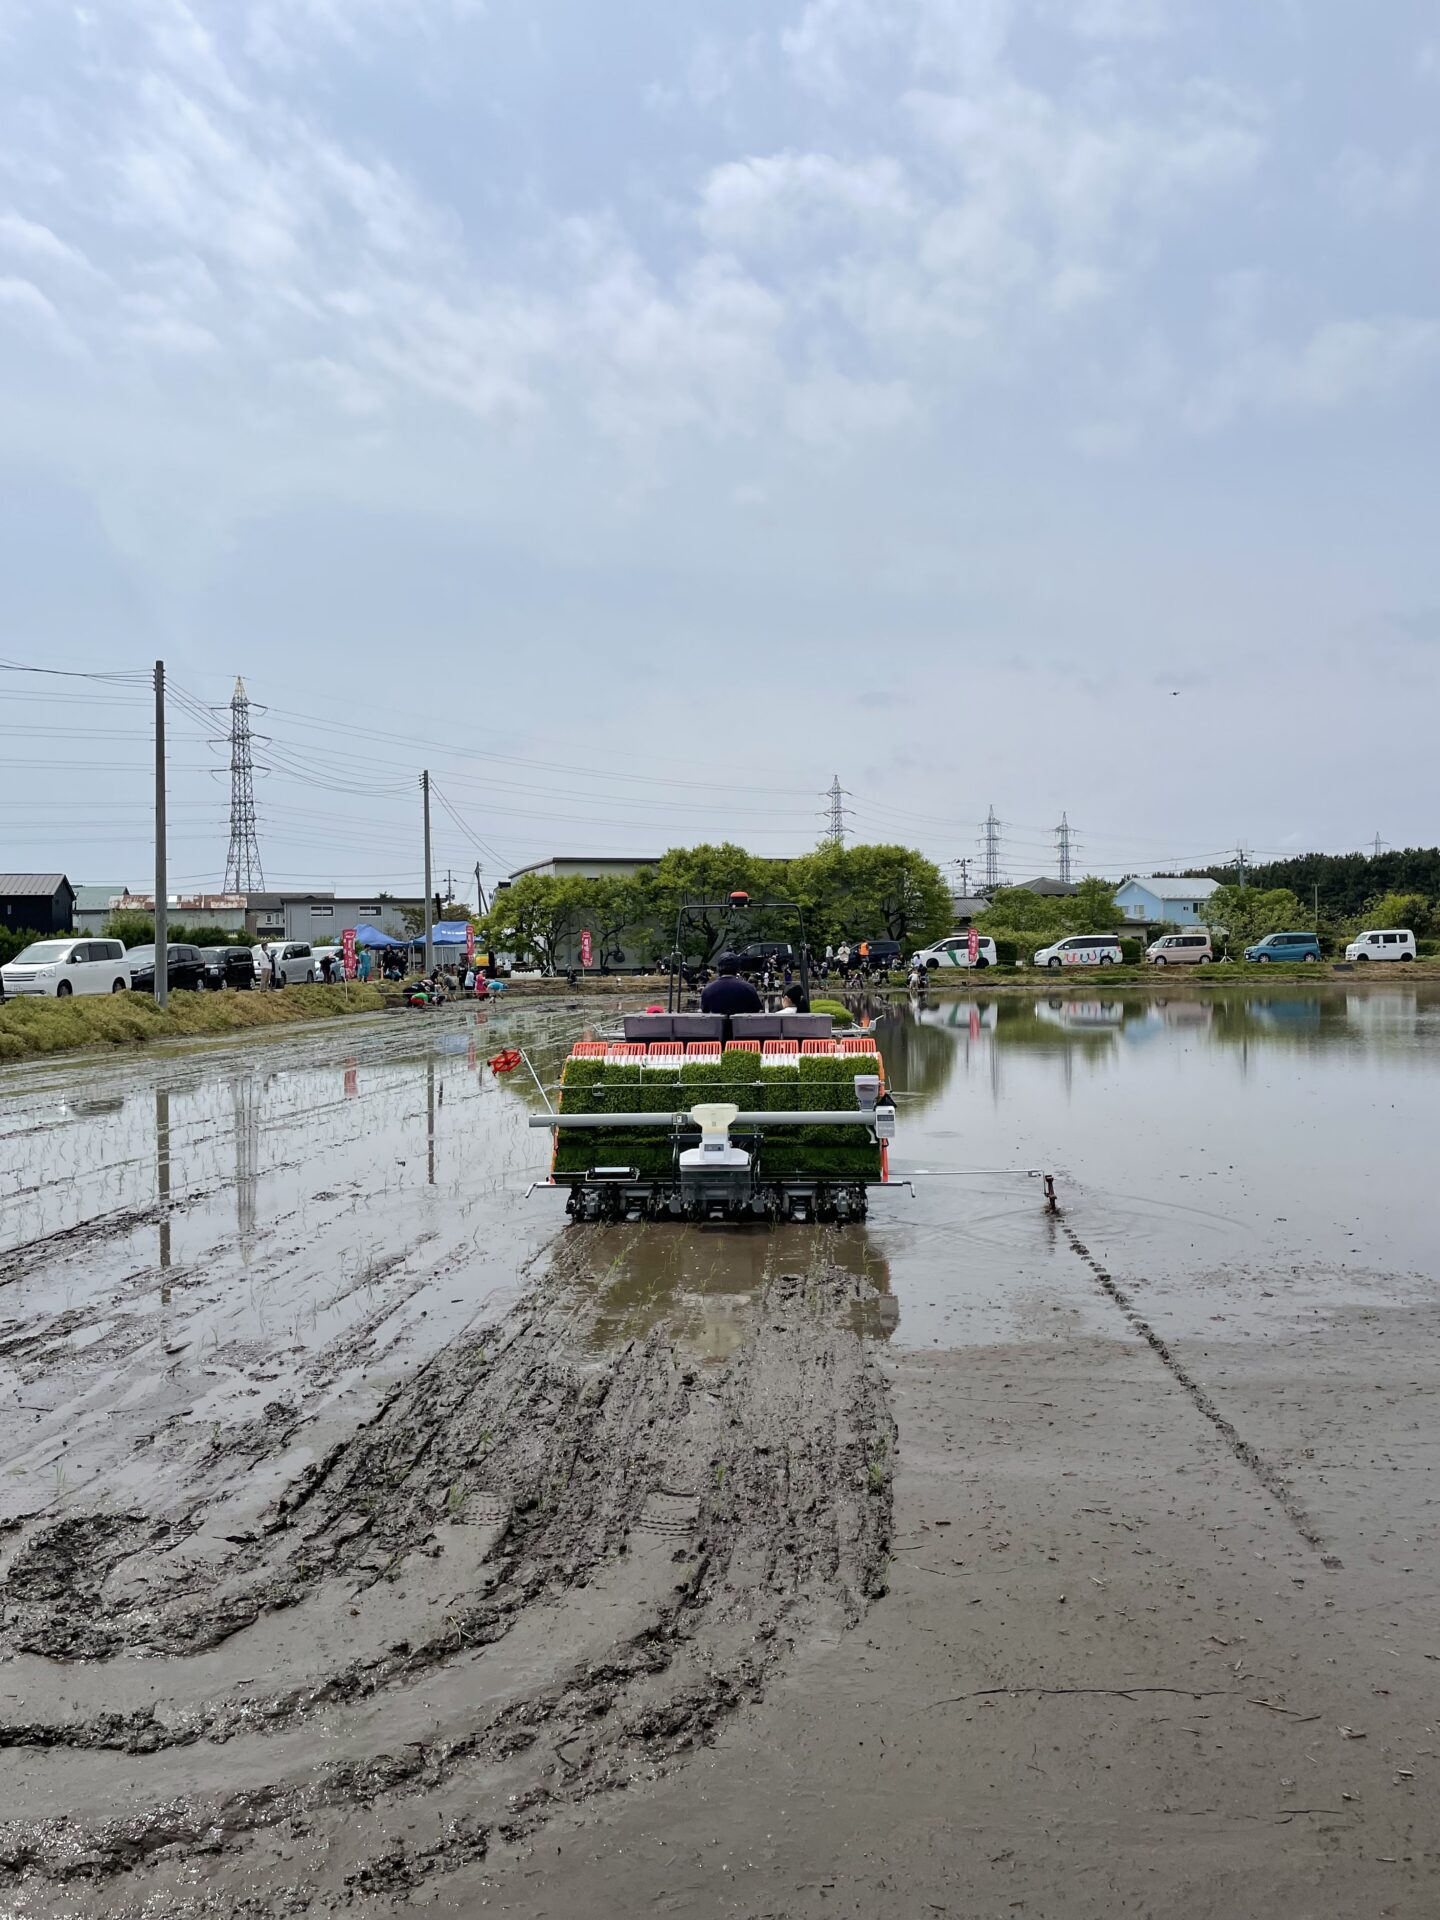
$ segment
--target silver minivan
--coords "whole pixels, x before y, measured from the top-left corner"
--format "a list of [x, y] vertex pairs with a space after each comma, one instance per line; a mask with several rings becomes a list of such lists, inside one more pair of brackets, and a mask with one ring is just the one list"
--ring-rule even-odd
[[1202, 928], [1190, 931], [1161, 935], [1146, 948], [1146, 960], [1157, 966], [1191, 963], [1212, 963], [1215, 957], [1209, 933]]

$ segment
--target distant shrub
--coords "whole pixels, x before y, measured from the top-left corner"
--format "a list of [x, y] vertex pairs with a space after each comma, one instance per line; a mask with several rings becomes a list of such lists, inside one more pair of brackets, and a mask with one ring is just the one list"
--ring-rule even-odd
[[1144, 945], [1142, 941], [1135, 939], [1121, 939], [1122, 961], [1127, 965], [1141, 965], [1144, 955]]
[[1019, 963], [1019, 943], [1015, 940], [1006, 938], [995, 940], [997, 965], [1013, 967]]

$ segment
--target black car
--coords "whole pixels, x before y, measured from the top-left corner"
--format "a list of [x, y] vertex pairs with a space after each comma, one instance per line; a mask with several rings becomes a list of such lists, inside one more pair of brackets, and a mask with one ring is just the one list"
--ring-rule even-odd
[[[206, 964], [201, 952], [196, 946], [185, 944], [172, 944], [167, 947], [167, 980], [170, 991], [182, 990], [201, 991], [206, 983]], [[125, 958], [130, 969], [132, 989], [153, 994], [155, 985], [155, 949], [152, 944], [128, 949]]]
[[767, 966], [781, 972], [787, 966], [795, 966], [795, 956], [793, 948], [788, 942], [755, 942], [746, 946], [738, 955], [742, 971], [762, 971]]
[[216, 947], [200, 950], [205, 964], [205, 987], [209, 990], [228, 988], [236, 990], [250, 990], [255, 986], [256, 970], [253, 955], [249, 947]]
[[871, 968], [888, 970], [900, 966], [903, 954], [903, 948], [900, 942], [886, 940], [872, 941], [868, 942], [868, 963]]

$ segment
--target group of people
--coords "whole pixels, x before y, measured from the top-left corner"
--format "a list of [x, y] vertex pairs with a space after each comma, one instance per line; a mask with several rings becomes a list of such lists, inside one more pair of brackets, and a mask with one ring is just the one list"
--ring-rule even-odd
[[840, 983], [847, 986], [860, 987], [889, 974], [889, 960], [872, 953], [870, 941], [856, 943], [842, 942], [838, 947], [827, 945], [823, 955], [816, 958], [815, 967], [817, 978], [826, 983], [833, 974]]

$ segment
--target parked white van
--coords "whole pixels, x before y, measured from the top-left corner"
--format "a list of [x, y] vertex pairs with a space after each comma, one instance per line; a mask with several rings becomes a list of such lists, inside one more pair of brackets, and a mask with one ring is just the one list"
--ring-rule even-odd
[[119, 992], [130, 988], [130, 976], [122, 941], [111, 939], [64, 939], [34, 941], [0, 970], [6, 996], [39, 995], [51, 997]]
[[1118, 936], [1106, 933], [1066, 937], [1036, 952], [1032, 964], [1057, 969], [1067, 966], [1118, 965], [1123, 961], [1123, 951]]
[[[968, 968], [971, 964], [969, 956], [969, 937], [966, 933], [950, 936], [912, 954], [910, 964], [929, 971], [951, 967]], [[978, 942], [976, 969], [998, 965], [998, 955], [993, 937], [980, 936]]]
[[1211, 963], [1215, 959], [1209, 933], [1204, 928], [1190, 931], [1159, 936], [1146, 950], [1146, 959], [1156, 966], [1189, 963]]
[[313, 982], [319, 977], [319, 969], [308, 943], [287, 942], [272, 944], [268, 949], [272, 962], [275, 986], [283, 986]]
[[1346, 961], [1414, 961], [1417, 956], [1416, 936], [1408, 929], [1364, 931], [1346, 946], [1345, 955]]

